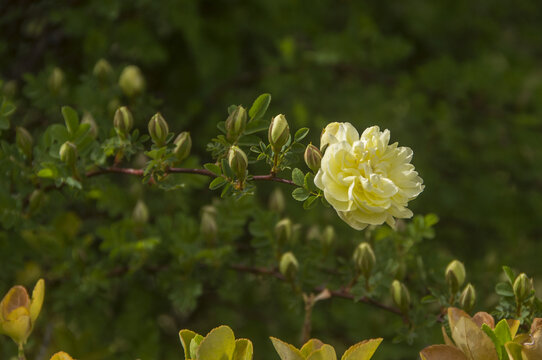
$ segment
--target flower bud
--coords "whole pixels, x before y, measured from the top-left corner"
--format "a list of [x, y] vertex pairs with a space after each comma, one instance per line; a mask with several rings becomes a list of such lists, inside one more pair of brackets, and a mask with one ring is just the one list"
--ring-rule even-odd
[[45, 195], [44, 191], [39, 189], [35, 189], [30, 196], [29, 201], [28, 209], [29, 213], [33, 213], [40, 208], [42, 204], [43, 204], [45, 199]]
[[513, 291], [516, 298], [518, 302], [521, 302], [529, 297], [531, 293], [532, 289], [532, 284], [530, 280], [525, 273], [521, 273], [521, 274], [517, 276], [514, 282], [513, 287]]
[[279, 188], [275, 188], [270, 195], [269, 202], [269, 206], [270, 210], [278, 214], [280, 214], [284, 211], [285, 207], [285, 199], [283, 193]]
[[284, 145], [286, 144], [290, 136], [288, 123], [284, 115], [280, 114], [273, 118], [269, 127], [268, 135], [268, 139], [274, 152], [279, 153]]
[[359, 272], [367, 279], [369, 278], [372, 270], [376, 261], [375, 255], [373, 250], [370, 244], [366, 242], [361, 242], [358, 246], [354, 252], [353, 258], [357, 271]]
[[282, 275], [284, 275], [286, 279], [290, 280], [294, 279], [298, 271], [299, 265], [297, 260], [292, 252], [288, 252], [283, 254], [280, 260], [279, 269]]
[[281, 247], [288, 243], [290, 243], [293, 237], [293, 224], [289, 218], [285, 218], [276, 223], [274, 230], [275, 234], [275, 238], [279, 247]]
[[149, 213], [148, 209], [146, 205], [142, 200], [138, 200], [132, 214], [132, 218], [135, 223], [139, 224], [143, 224], [147, 223], [149, 217]]
[[133, 117], [129, 109], [125, 106], [121, 106], [123, 107], [118, 108], [115, 113], [113, 122], [115, 130], [118, 136], [124, 137], [129, 133], [133, 126]]
[[322, 154], [318, 148], [311, 143], [306, 147], [306, 149], [304, 155], [304, 159], [307, 166], [315, 173], [320, 169], [321, 160], [322, 158]]
[[200, 231], [207, 241], [213, 241], [217, 238], [218, 228], [216, 221], [216, 209], [212, 206], [206, 206], [203, 208], [200, 226]]
[[227, 139], [232, 143], [236, 141], [242, 134], [245, 129], [247, 121], [247, 115], [246, 110], [242, 106], [238, 106], [229, 116], [226, 121], [225, 126], [227, 134]]
[[333, 243], [336, 237], [334, 228], [330, 225], [326, 226], [323, 232], [322, 237], [321, 239], [323, 244], [326, 248], [331, 246]]
[[49, 89], [55, 94], [58, 94], [62, 88], [64, 81], [64, 74], [60, 68], [56, 67], [55, 67], [51, 73], [48, 80]]
[[174, 141], [175, 148], [174, 149], [174, 153], [179, 162], [187, 158], [190, 154], [192, 143], [191, 137], [189, 132], [185, 131], [180, 133]]
[[391, 287], [391, 293], [394, 304], [404, 313], [407, 311], [410, 305], [410, 297], [409, 292], [405, 285], [397, 280], [393, 280]]
[[76, 145], [71, 142], [67, 141], [60, 147], [59, 155], [60, 155], [60, 160], [70, 167], [74, 167], [77, 157], [77, 149]]
[[93, 75], [99, 80], [103, 82], [105, 82], [111, 75], [113, 71], [112, 67], [111, 66], [108, 61], [102, 58], [102, 59], [98, 60], [95, 65], [93, 71]]
[[62, 351], [60, 352], [58, 352], [53, 355], [50, 360], [73, 360], [73, 358], [68, 354]]
[[228, 162], [230, 167], [238, 179], [242, 181], [246, 178], [246, 170], [248, 166], [248, 160], [246, 154], [240, 148], [236, 146], [232, 146], [229, 151]]
[[157, 146], [161, 146], [165, 145], [169, 131], [168, 125], [166, 121], [160, 113], [156, 113], [151, 119], [148, 124], [148, 130], [151, 137], [153, 141]]
[[457, 260], [452, 260], [447, 267], [445, 273], [445, 278], [448, 285], [449, 289], [452, 294], [455, 294], [463, 284], [465, 280], [466, 274], [464, 264]]
[[133, 97], [138, 95], [144, 91], [145, 85], [145, 81], [143, 76], [140, 70], [137, 66], [131, 65], [126, 67], [125, 67], [121, 73], [119, 80], [119, 85], [124, 94], [129, 97]]
[[467, 313], [471, 311], [474, 306], [476, 298], [475, 288], [469, 283], [467, 285], [462, 292], [460, 297], [459, 300], [460, 306], [463, 310], [467, 312]]
[[96, 138], [98, 134], [98, 127], [95, 120], [90, 112], [84, 112], [81, 122], [81, 124], [89, 124], [90, 128], [90, 135], [94, 138]]
[[5, 83], [2, 90], [3, 94], [8, 98], [13, 98], [16, 94], [18, 89], [17, 82], [14, 80], [10, 80]]
[[32, 157], [33, 143], [33, 139], [31, 135], [25, 128], [21, 127], [16, 127], [16, 143], [20, 151], [25, 155], [27, 159], [31, 159]]

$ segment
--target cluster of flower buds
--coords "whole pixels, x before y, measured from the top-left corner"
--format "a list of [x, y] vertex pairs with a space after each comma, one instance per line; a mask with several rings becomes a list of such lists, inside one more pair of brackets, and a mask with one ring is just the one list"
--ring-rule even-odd
[[268, 135], [268, 139], [274, 153], [279, 154], [283, 147], [288, 141], [290, 137], [290, 132], [288, 123], [284, 115], [280, 114], [273, 118], [269, 127]]
[[287, 279], [291, 281], [295, 279], [299, 266], [298, 262], [296, 258], [292, 252], [287, 252], [282, 255], [279, 265], [279, 270], [282, 275]]
[[450, 262], [445, 271], [445, 278], [449, 289], [451, 294], [456, 294], [464, 283], [466, 276], [466, 272], [463, 263], [457, 260], [452, 260], [454, 261]]
[[247, 121], [247, 113], [245, 108], [241, 106], [237, 106], [235, 110], [230, 114], [225, 123], [226, 133], [227, 140], [232, 143], [235, 143], [238, 139], [243, 133], [245, 129]]
[[398, 280], [394, 280], [391, 285], [391, 291], [392, 299], [394, 303], [403, 313], [407, 312], [410, 305], [410, 295], [408, 290], [404, 284]]
[[370, 244], [366, 242], [361, 242], [358, 246], [354, 252], [353, 258], [355, 265], [357, 271], [365, 277], [365, 279], [369, 279], [371, 273], [376, 261], [376, 258], [373, 250]]

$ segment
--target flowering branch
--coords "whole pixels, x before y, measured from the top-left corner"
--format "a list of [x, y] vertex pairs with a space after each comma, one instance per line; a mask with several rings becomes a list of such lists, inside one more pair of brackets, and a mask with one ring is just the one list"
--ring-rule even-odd
[[[106, 174], [115, 173], [131, 175], [138, 176], [142, 177], [144, 173], [143, 169], [125, 168], [112, 166], [112, 167], [103, 168], [96, 170], [92, 170], [86, 173], [85, 175], [87, 178]], [[206, 176], [215, 178], [217, 175], [210, 171], [205, 169], [181, 168], [169, 168], [165, 170], [165, 174], [179, 173], [192, 174]], [[271, 181], [283, 183], [294, 186], [295, 184], [290, 180], [278, 177], [272, 174], [266, 175], [256, 175], [252, 177], [252, 180], [257, 181]]]

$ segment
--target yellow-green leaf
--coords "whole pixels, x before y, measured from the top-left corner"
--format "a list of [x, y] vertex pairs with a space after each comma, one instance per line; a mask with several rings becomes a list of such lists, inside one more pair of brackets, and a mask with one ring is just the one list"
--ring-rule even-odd
[[253, 346], [251, 341], [247, 339], [237, 339], [235, 342], [235, 348], [232, 360], [252, 360], [253, 356]]
[[335, 351], [333, 347], [327, 344], [322, 345], [319, 349], [312, 352], [306, 359], [307, 360], [335, 360], [337, 359]]
[[324, 345], [320, 340], [316, 339], [311, 339], [305, 343], [300, 350], [301, 354], [305, 358], [311, 353], [320, 348]]
[[185, 360], [189, 360], [190, 358], [190, 344], [192, 339], [197, 335], [196, 333], [192, 331], [187, 329], [184, 329], [179, 331], [179, 337], [184, 350], [185, 358]]
[[447, 345], [433, 345], [428, 347], [427, 347], [420, 352], [420, 355], [423, 360], [467, 360], [467, 358], [463, 352], [457, 348], [453, 346]]
[[279, 356], [281, 360], [303, 360], [305, 359], [299, 350], [292, 345], [285, 342], [279, 339], [272, 337], [270, 337], [274, 347]]
[[200, 344], [196, 352], [197, 356], [196, 355], [197, 360], [230, 360], [233, 355], [235, 347], [235, 338], [232, 329], [224, 325], [216, 328], [210, 331]]
[[509, 342], [505, 344], [505, 348], [510, 359], [515, 360], [524, 360], [522, 354], [522, 346], [519, 344], [515, 342]]
[[369, 360], [373, 355], [383, 339], [381, 338], [377, 338], [375, 339], [371, 339], [363, 341], [352, 346], [348, 349], [346, 351], [341, 358], [341, 360]]

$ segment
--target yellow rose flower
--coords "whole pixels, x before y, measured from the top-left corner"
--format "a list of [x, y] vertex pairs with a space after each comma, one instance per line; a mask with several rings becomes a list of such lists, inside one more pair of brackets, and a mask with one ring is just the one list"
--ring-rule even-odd
[[314, 180], [315, 185], [323, 191], [326, 200], [333, 206], [340, 218], [356, 230], [360, 230], [369, 225], [379, 225], [385, 222], [393, 227], [395, 223], [395, 218], [410, 218], [413, 214], [407, 207], [409, 201], [415, 199], [424, 189], [423, 181], [410, 163], [413, 153], [409, 147], [399, 147], [397, 143], [389, 144], [390, 136], [389, 129], [381, 132], [378, 126], [367, 128], [360, 137], [356, 129], [349, 123], [335, 123], [328, 124], [322, 133], [320, 149], [326, 149], [321, 162], [321, 167]]

